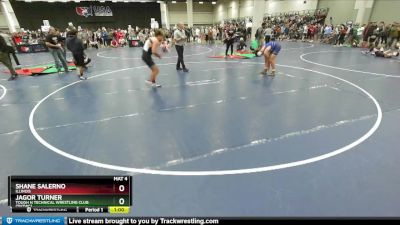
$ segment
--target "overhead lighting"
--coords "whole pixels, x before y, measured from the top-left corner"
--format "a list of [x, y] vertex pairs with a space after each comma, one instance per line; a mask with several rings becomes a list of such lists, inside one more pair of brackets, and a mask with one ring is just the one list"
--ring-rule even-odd
[[105, 0], [100, 0], [101, 3], [105, 3]]
[[74, 0], [74, 2], [79, 3], [81, 1], [79, 0]]
[[157, 1], [157, 3], [161, 3], [161, 1]]
[[25, 0], [25, 2], [32, 2], [32, 0]]
[[215, 5], [217, 3], [214, 1], [212, 1], [212, 4]]
[[178, 3], [176, 1], [172, 1], [173, 4]]
[[203, 2], [201, 1], [199, 1], [199, 4], [203, 4]]
[[119, 0], [112, 0], [113, 3], [115, 3]]
[[126, 3], [130, 2], [128, 0], [124, 0], [125, 4]]

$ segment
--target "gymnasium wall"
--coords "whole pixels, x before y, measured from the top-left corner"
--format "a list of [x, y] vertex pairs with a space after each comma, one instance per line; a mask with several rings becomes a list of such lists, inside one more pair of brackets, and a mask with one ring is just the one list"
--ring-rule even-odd
[[[199, 24], [213, 24], [213, 7], [214, 6], [209, 3], [200, 4], [196, 2], [193, 2], [193, 23], [194, 25]], [[179, 22], [183, 22], [187, 23], [187, 12], [186, 3], [182, 2], [178, 2], [176, 3], [168, 3], [169, 17], [170, 25], [173, 26]]]
[[[19, 22], [20, 27], [27, 29], [38, 29], [43, 24], [42, 20], [49, 20], [50, 25], [63, 29], [67, 26], [68, 22], [73, 22], [75, 26], [81, 25], [79, 26], [90, 28], [96, 28], [104, 26], [109, 27], [118, 27], [125, 28], [129, 25], [143, 27], [150, 27], [151, 18], [153, 18], [161, 24], [161, 17], [160, 4], [156, 3], [114, 3], [108, 2], [104, 3], [96, 2], [82, 2], [78, 3], [72, 2], [65, 3], [29, 2], [12, 1], [11, 3]], [[77, 15], [75, 8], [76, 6], [85, 7], [90, 5], [95, 6], [108, 6], [112, 9], [113, 16], [92, 16], [86, 17]]]
[[375, 0], [375, 2], [373, 8], [374, 8], [372, 12], [370, 20], [373, 21], [384, 21], [387, 23], [400, 22], [400, 13], [399, 8], [400, 10], [400, 1], [398, 0]]
[[[271, 14], [285, 12], [296, 11], [309, 10], [313, 10], [317, 8], [318, 0], [309, 0], [303, 1], [305, 0], [269, 0], [267, 1], [266, 2], [266, 13]], [[329, 0], [329, 1], [333, 2], [337, 2], [335, 1]]]
[[7, 22], [4, 14], [0, 11], [0, 30], [7, 30], [8, 28]]
[[[355, 4], [356, 0], [281, 0], [265, 0], [265, 8], [264, 13], [271, 14], [286, 12], [308, 10], [314, 10], [318, 8], [330, 8], [328, 18], [332, 17], [334, 24], [339, 23], [346, 22], [350, 20], [355, 20], [358, 11], [355, 8]], [[255, 0], [219, 0], [214, 8], [214, 21], [218, 22], [226, 18], [230, 18], [251, 16], [253, 13]], [[382, 11], [389, 6], [388, 2], [392, 1], [396, 2], [395, 6], [400, 5], [400, 0], [375, 0], [379, 3], [375, 5], [382, 5]], [[391, 13], [391, 16], [386, 17], [395, 17], [397, 13]], [[397, 8], [395, 7], [390, 10], [393, 11]], [[385, 4], [381, 4], [380, 2], [386, 2]], [[383, 13], [377, 12], [379, 14]]]
[[245, 17], [252, 16], [253, 14], [254, 5], [254, 1], [252, 0], [241, 0], [239, 3], [239, 16], [241, 17]]
[[326, 22], [329, 22], [329, 18], [332, 17], [333, 21], [332, 19], [333, 24], [343, 23], [349, 21], [354, 21], [356, 17], [357, 13], [357, 9], [354, 9], [356, 0], [336, 0], [334, 1], [330, 0], [319, 0], [318, 4], [318, 8], [329, 8], [329, 11]]
[[[241, 17], [239, 11], [240, 13], [240, 1], [238, 0], [219, 0], [215, 6], [214, 7], [214, 20], [215, 22], [219, 22], [225, 19]], [[252, 7], [251, 9], [247, 9], [251, 11], [252, 11]]]
[[227, 18], [227, 12], [225, 4], [224, 6], [224, 1], [222, 0], [223, 1], [218, 1], [216, 5], [214, 7], [214, 17], [213, 15], [214, 21], [219, 22]]
[[[234, 18], [252, 16], [253, 14], [254, 7], [254, 0], [219, 0], [214, 8], [214, 21], [218, 22], [224, 19], [229, 18]], [[303, 0], [270, 0], [266, 1], [264, 0], [260, 0], [265, 2], [265, 9], [260, 10], [264, 10], [264, 14], [266, 13], [270, 14], [284, 12], [306, 10], [311, 10], [316, 9], [319, 0], [307, 0], [305, 4]]]
[[167, 4], [168, 6], [169, 20], [170, 26], [173, 26], [179, 22], [183, 22], [187, 23], [187, 12], [186, 3], [182, 2], [179, 2], [174, 4], [170, 3]]
[[19, 29], [19, 24], [13, 9], [11, 6], [9, 1], [3, 0], [1, 1], [0, 10], [0, 30], [7, 31], [9, 31], [9, 29], [5, 12], [8, 12], [14, 24], [15, 28], [15, 29]]
[[212, 4], [208, 3], [200, 4], [196, 2], [193, 2], [193, 22], [195, 25], [198, 24], [214, 24], [213, 11], [214, 8]]

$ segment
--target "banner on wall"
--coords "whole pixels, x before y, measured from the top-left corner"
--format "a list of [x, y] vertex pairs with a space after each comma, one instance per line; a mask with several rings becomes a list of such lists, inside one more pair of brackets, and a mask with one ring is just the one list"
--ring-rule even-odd
[[43, 52], [47, 52], [48, 50], [47, 46], [44, 44], [36, 44], [28, 45], [22, 44], [24, 45], [16, 45], [16, 48], [19, 53], [34, 53]]
[[113, 14], [111, 8], [108, 6], [95, 6], [92, 5], [88, 6], [77, 6], [75, 9], [76, 13], [80, 16], [88, 17], [91, 16], [96, 16], [101, 17], [105, 16], [109, 17], [113, 16]]

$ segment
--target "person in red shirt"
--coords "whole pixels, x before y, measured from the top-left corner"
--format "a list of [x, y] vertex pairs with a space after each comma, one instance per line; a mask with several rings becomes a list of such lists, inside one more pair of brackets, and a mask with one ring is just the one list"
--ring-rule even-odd
[[310, 40], [314, 40], [315, 30], [316, 32], [316, 26], [313, 24], [311, 24], [308, 28], [308, 37]]
[[18, 45], [22, 43], [22, 37], [19, 33], [15, 33], [13, 36], [13, 40], [16, 45]]
[[121, 46], [122, 42], [122, 40], [124, 37], [124, 36], [123, 32], [119, 29], [115, 31], [114, 35], [116, 42], [118, 46]]

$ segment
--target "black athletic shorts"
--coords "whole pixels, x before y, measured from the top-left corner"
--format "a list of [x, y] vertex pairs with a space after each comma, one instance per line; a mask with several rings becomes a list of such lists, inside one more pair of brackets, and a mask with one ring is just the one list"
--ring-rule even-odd
[[82, 53], [76, 53], [74, 54], [73, 55], [73, 56], [75, 63], [76, 66], [85, 66], [84, 58], [84, 54]]
[[152, 55], [147, 52], [143, 50], [142, 56], [142, 60], [146, 63], [146, 65], [150, 68], [155, 65], [155, 64], [151, 56]]

